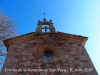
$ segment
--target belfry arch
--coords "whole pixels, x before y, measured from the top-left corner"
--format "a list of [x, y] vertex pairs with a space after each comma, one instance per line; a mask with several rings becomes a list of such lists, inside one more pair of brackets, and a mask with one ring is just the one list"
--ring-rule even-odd
[[[42, 33], [42, 30], [45, 29], [45, 33], [46, 32], [48, 28], [50, 33], [55, 33], [56, 31], [54, 27], [51, 19], [49, 20], [51, 21], [47, 21], [44, 17], [44, 20], [42, 21], [38, 20], [38, 25], [36, 29], [36, 33]], [[44, 29], [43, 27], [44, 25]]]

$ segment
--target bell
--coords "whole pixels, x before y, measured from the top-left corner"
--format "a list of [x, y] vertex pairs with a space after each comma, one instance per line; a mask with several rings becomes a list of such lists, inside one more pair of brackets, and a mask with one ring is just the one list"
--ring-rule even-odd
[[47, 32], [47, 30], [44, 31]]

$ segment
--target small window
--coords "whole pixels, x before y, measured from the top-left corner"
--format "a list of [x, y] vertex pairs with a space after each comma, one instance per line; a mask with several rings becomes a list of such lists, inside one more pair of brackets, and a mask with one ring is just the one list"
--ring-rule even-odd
[[44, 54], [45, 57], [51, 57], [52, 55], [52, 53], [48, 51], [45, 51]]

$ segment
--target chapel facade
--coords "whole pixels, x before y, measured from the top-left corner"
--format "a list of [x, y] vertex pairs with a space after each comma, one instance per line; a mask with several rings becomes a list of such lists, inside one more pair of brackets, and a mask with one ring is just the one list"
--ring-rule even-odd
[[9, 39], [5, 40], [4, 43], [7, 48], [8, 53], [7, 54], [6, 58], [5, 63], [2, 70], [1, 75], [98, 75], [88, 54], [85, 48], [85, 44], [88, 38], [83, 36], [70, 34], [61, 32], [57, 32], [53, 24], [52, 20], [48, 21], [44, 18], [43, 21], [40, 21], [39, 19], [35, 32], [29, 33], [24, 35]]

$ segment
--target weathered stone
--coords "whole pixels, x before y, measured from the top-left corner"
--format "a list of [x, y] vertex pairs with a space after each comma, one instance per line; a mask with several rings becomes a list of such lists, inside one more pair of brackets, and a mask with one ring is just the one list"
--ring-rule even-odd
[[45, 73], [44, 72], [40, 72], [40, 75], [45, 75]]
[[70, 54], [75, 55], [79, 54], [75, 51], [71, 51], [73, 52], [70, 52]]
[[85, 61], [89, 61], [89, 58], [85, 55], [81, 55], [80, 57], [79, 55], [80, 61], [85, 62]]
[[6, 65], [6, 68], [10, 69], [15, 68], [16, 65], [14, 63], [10, 63], [12, 64]]
[[75, 56], [74, 59], [78, 60], [80, 58], [77, 56]]
[[10, 64], [11, 62], [10, 63], [11, 58], [6, 58], [6, 60], [5, 64], [8, 64], [6, 63]]
[[29, 67], [31, 64], [31, 62], [30, 61], [26, 61], [24, 64], [25, 67]]
[[53, 62], [57, 62], [58, 60], [58, 58], [54, 56], [53, 58]]
[[80, 64], [76, 63], [72, 66], [75, 68], [77, 68], [79, 65]]
[[12, 62], [18, 62], [18, 59], [17, 58], [13, 58], [9, 61]]
[[69, 59], [69, 55], [65, 55], [66, 60], [68, 57]]
[[23, 69], [24, 65], [25, 64], [19, 63], [21, 64], [17, 64], [16, 67], [18, 69]]
[[26, 57], [22, 57], [22, 60], [25, 61], [26, 59]]
[[72, 61], [70, 60], [67, 62], [70, 64], [72, 64]]
[[32, 54], [30, 53], [27, 59], [32, 60], [35, 58], [35, 54]]
[[75, 43], [70, 42], [72, 43], [69, 43], [69, 45], [73, 45]]
[[37, 46], [37, 42], [33, 42], [33, 46]]
[[29, 75], [31, 74], [27, 74], [25, 75]]
[[72, 50], [71, 49], [67, 49], [66, 52], [71, 52]]

